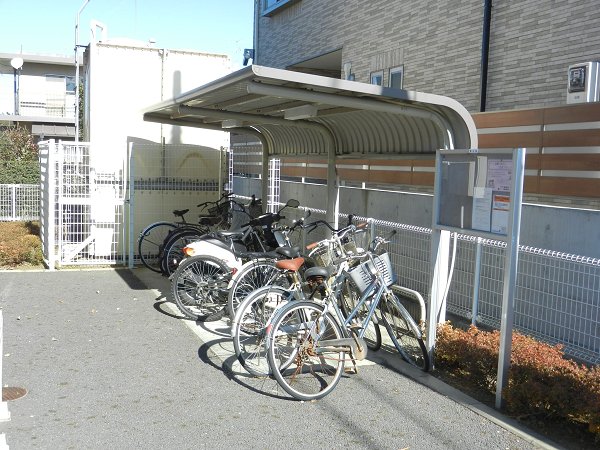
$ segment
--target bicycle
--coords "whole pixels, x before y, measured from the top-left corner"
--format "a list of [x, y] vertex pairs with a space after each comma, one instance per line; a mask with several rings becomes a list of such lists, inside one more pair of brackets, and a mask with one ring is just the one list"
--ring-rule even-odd
[[172, 222], [164, 221], [155, 222], [149, 225], [140, 232], [138, 239], [138, 255], [143, 265], [154, 272], [162, 273], [162, 258], [165, 242], [172, 236], [174, 231], [193, 228], [201, 233], [207, 232], [208, 228], [204, 225], [190, 223], [185, 220], [185, 214], [189, 213], [189, 208], [182, 210], [173, 210], [172, 212], [176, 217], [180, 217], [181, 220]]
[[[333, 390], [341, 378], [347, 356], [353, 362], [364, 359], [367, 353], [364, 337], [368, 325], [379, 306], [382, 321], [396, 349], [407, 362], [425, 371], [429, 370], [429, 358], [420, 329], [390, 288], [395, 280], [387, 252], [379, 255], [374, 253], [380, 245], [388, 241], [379, 237], [374, 240], [373, 248], [360, 257], [364, 261], [347, 272], [342, 265], [337, 273], [321, 286], [324, 301], [320, 303], [309, 301], [290, 302], [278, 309], [268, 327], [266, 340], [267, 358], [271, 371], [280, 386], [291, 396], [300, 400], [312, 400], [322, 398]], [[334, 287], [347, 277], [351, 278], [361, 293], [356, 305], [347, 317], [343, 315], [336, 300], [339, 290]], [[367, 315], [360, 321], [354, 320], [363, 306], [368, 307]]]
[[[304, 273], [306, 282], [302, 281], [299, 270], [304, 263], [304, 258], [297, 258], [292, 260], [278, 261], [272, 269], [276, 272], [271, 285], [260, 288], [250, 293], [241, 304], [232, 319], [231, 332], [235, 353], [240, 364], [251, 374], [257, 376], [265, 376], [271, 374], [267, 363], [265, 343], [266, 331], [273, 315], [277, 309], [291, 301], [300, 301], [314, 298], [317, 293], [318, 286], [331, 275], [331, 268], [319, 266], [307, 268]], [[312, 253], [322, 253], [321, 249], [330, 247], [337, 248], [337, 252], [346, 256], [343, 241], [349, 242], [349, 233], [356, 233], [356, 227], [350, 226], [336, 232], [333, 237], [311, 245]], [[380, 348], [382, 340], [379, 328], [372, 320], [365, 332], [365, 339], [369, 348], [374, 351]], [[353, 285], [347, 281], [340, 284], [341, 298], [354, 297], [358, 294]], [[289, 287], [281, 287], [281, 279], [285, 280]], [[362, 309], [358, 314], [363, 315]]]

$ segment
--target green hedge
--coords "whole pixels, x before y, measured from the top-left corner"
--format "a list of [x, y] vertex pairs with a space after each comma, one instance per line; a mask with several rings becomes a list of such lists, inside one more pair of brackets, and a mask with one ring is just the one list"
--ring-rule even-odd
[[40, 171], [38, 155], [38, 148], [31, 135], [25, 128], [18, 126], [12, 126], [0, 130], [0, 184], [35, 184], [39, 183]]

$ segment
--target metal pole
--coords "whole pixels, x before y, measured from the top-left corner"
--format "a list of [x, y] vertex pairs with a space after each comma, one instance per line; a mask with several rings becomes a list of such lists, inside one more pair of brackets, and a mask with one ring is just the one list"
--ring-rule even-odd
[[476, 243], [476, 249], [475, 266], [473, 288], [473, 298], [472, 313], [472, 317], [471, 321], [472, 325], [476, 325], [477, 320], [478, 308], [478, 303], [480, 283], [481, 262], [482, 244], [482, 238], [478, 237]]
[[513, 167], [511, 193], [511, 205], [507, 233], [507, 243], [504, 268], [502, 312], [501, 319], [500, 342], [495, 406], [499, 409], [503, 406], [502, 393], [507, 384], [511, 358], [512, 342], [512, 335], [514, 316], [514, 300], [516, 288], [521, 211], [525, 158], [525, 149], [516, 149], [513, 153]]
[[79, 24], [80, 14], [90, 1], [91, 0], [85, 0], [85, 1], [79, 10], [76, 17], [75, 36], [75, 81], [76, 85], [75, 94], [75, 143], [77, 144], [79, 140], [79, 90], [80, 86], [79, 77], [79, 63], [78, 59], [79, 37]]

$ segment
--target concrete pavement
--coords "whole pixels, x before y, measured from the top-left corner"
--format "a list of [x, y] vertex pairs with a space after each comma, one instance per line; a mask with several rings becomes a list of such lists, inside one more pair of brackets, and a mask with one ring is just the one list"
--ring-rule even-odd
[[290, 401], [273, 380], [248, 377], [234, 359], [227, 320], [200, 325], [184, 319], [170, 300], [168, 280], [145, 269], [123, 270], [102, 269], [28, 272], [0, 271], [0, 303], [4, 318], [3, 385], [27, 389], [25, 397], [7, 402], [12, 420], [0, 424], [0, 431], [11, 449], [112, 448], [318, 448], [329, 447], [435, 449], [459, 448], [522, 449], [556, 447], [493, 410], [437, 380], [406, 365], [395, 354], [373, 353], [371, 362], [361, 367], [357, 375], [345, 375], [333, 393], [317, 402]]

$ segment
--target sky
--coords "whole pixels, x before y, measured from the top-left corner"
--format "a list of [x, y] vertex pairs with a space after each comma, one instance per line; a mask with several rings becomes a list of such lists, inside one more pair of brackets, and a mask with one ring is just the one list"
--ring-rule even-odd
[[230, 55], [234, 67], [242, 66], [243, 48], [253, 48], [253, 0], [88, 0], [20, 0], [0, 0], [0, 53], [19, 53], [70, 56], [74, 55], [75, 31], [79, 10], [79, 43], [86, 46], [90, 40], [90, 24], [93, 19], [105, 25], [108, 32], [108, 38], [128, 38], [142, 41], [155, 40], [155, 47], [176, 50], [191, 50]]

